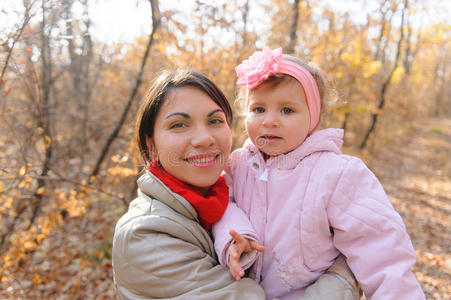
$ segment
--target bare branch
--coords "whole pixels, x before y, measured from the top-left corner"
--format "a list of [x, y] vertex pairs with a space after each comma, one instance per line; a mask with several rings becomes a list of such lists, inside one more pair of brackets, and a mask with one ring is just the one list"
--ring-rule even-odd
[[161, 19], [160, 11], [159, 9], [158, 0], [149, 0], [151, 4], [152, 12], [152, 19], [153, 27], [151, 32], [149, 38], [145, 52], [141, 62], [140, 70], [137, 77], [135, 85], [129, 97], [128, 101], [116, 126], [111, 133], [108, 138], [100, 153], [100, 155], [90, 175], [88, 180], [91, 181], [94, 177], [98, 175], [101, 166], [111, 145], [117, 137], [124, 123], [129, 110], [134, 99], [142, 82], [142, 77], [149, 53], [152, 46], [154, 42], [154, 35], [160, 25]]
[[23, 21], [21, 26], [14, 36], [13, 38], [12, 45], [8, 47], [8, 42], [7, 40], [3, 46], [3, 47], [7, 49], [7, 56], [0, 75], [0, 86], [1, 86], [5, 83], [4, 76], [7, 68], [15, 45], [22, 35], [23, 32], [25, 28], [28, 24], [31, 18], [30, 13], [30, 11], [33, 5], [36, 1], [37, 0], [34, 0], [30, 2], [32, 3], [25, 3], [28, 1], [24, 1], [25, 10], [24, 15]]

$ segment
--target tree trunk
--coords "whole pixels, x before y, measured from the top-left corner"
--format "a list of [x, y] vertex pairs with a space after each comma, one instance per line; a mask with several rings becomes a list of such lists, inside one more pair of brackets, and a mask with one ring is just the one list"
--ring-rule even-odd
[[242, 46], [246, 46], [247, 44], [248, 32], [247, 27], [248, 23], [249, 7], [249, 0], [247, 0], [242, 14], [243, 22], [243, 27], [242, 42]]
[[360, 145], [359, 149], [364, 149], [371, 134], [373, 132], [378, 118], [379, 112], [381, 112], [384, 106], [385, 102], [386, 92], [390, 84], [390, 82], [394, 72], [399, 64], [401, 48], [401, 45], [404, 38], [404, 32], [403, 28], [406, 8], [408, 7], [408, 0], [404, 0], [404, 7], [402, 10], [401, 22], [400, 27], [400, 37], [397, 44], [397, 50], [395, 59], [395, 63], [390, 71], [388, 76], [383, 83], [380, 92], [379, 96], [378, 111], [373, 113], [371, 118], [371, 122], [370, 126], [365, 135]]
[[297, 29], [298, 25], [299, 9], [299, 0], [294, 0], [293, 6], [292, 9], [292, 19], [290, 29], [290, 34], [288, 46], [285, 52], [288, 53], [294, 53], [294, 49], [296, 45], [297, 41]]
[[[444, 53], [444, 58], [439, 57], [434, 72], [434, 78], [433, 82], [437, 83], [436, 84], [435, 99], [435, 104], [433, 116], [435, 117], [439, 117], [440, 115], [442, 103], [442, 98], [445, 90], [446, 82], [446, 76], [447, 72], [446, 67], [447, 69], [447, 64], [444, 62], [448, 61], [448, 59], [446, 53]], [[447, 51], [442, 50], [440, 54]]]
[[84, 0], [83, 2], [85, 18], [85, 31], [83, 35], [82, 68], [83, 79], [82, 90], [82, 101], [83, 103], [82, 108], [83, 116], [82, 114], [81, 137], [81, 146], [82, 144], [81, 160], [79, 168], [80, 174], [82, 169], [85, 164], [85, 160], [86, 156], [89, 152], [88, 144], [88, 127], [87, 125], [89, 121], [89, 107], [91, 96], [93, 84], [90, 83], [92, 79], [90, 75], [91, 64], [93, 53], [91, 36], [89, 31], [91, 22], [88, 11], [88, 0]]
[[385, 6], [387, 2], [386, 0], [380, 5], [379, 11], [381, 15], [381, 20], [382, 22], [379, 36], [376, 50], [374, 59], [377, 60], [381, 59], [380, 58], [383, 41], [384, 36], [385, 32], [385, 28], [387, 21], [386, 19], [387, 11], [385, 11]]
[[142, 82], [142, 78], [144, 70], [151, 47], [154, 42], [154, 37], [155, 33], [160, 25], [161, 19], [159, 8], [158, 0], [149, 0], [151, 5], [152, 11], [152, 22], [153, 26], [143, 58], [142, 58], [140, 70], [137, 77], [135, 85], [131, 93], [124, 109], [118, 122], [115, 127], [111, 133], [108, 137], [106, 142], [102, 149], [94, 167], [88, 178], [88, 182], [92, 182], [92, 181], [98, 174], [100, 170], [101, 165], [104, 160], [109, 149], [113, 142], [117, 137], [119, 132], [125, 121], [128, 112], [135, 97]]
[[412, 59], [411, 58], [411, 45], [412, 27], [410, 21], [409, 15], [408, 13], [406, 17], [407, 33], [406, 46], [403, 64], [405, 71], [406, 75], [409, 75], [411, 70], [411, 67], [410, 69]]
[[28, 229], [32, 226], [40, 210], [43, 196], [42, 195], [42, 190], [45, 189], [46, 183], [44, 179], [48, 173], [52, 156], [52, 145], [53, 147], [52, 136], [50, 130], [50, 94], [52, 82], [52, 69], [50, 39], [53, 24], [51, 24], [48, 35], [46, 34], [45, 29], [48, 24], [46, 24], [46, 19], [45, 15], [46, 11], [45, 5], [45, 1], [42, 1], [42, 13], [41, 36], [41, 82], [40, 105], [38, 122], [38, 126], [43, 129], [42, 137], [44, 141], [45, 149], [45, 154], [39, 178], [37, 180], [37, 186], [32, 199], [32, 213], [28, 227]]

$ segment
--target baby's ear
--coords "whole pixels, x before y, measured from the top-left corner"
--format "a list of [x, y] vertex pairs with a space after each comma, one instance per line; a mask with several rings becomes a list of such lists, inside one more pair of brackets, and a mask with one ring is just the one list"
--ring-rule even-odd
[[149, 157], [150, 160], [157, 160], [157, 154], [156, 149], [154, 145], [153, 141], [150, 137], [146, 136], [146, 142], [147, 150]]

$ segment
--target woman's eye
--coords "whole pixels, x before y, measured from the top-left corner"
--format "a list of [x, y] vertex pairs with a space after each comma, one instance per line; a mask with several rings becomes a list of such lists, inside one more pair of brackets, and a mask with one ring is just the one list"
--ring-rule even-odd
[[266, 110], [262, 107], [254, 107], [252, 111], [256, 113], [264, 113], [265, 111]]
[[219, 119], [213, 119], [209, 121], [210, 124], [215, 125], [224, 123], [224, 120], [217, 118]]
[[285, 114], [289, 114], [293, 112], [294, 111], [290, 108], [286, 107], [282, 109], [282, 113]]
[[183, 123], [179, 122], [180, 123], [175, 123], [170, 126], [170, 127], [168, 128], [173, 129], [183, 128], [187, 126]]

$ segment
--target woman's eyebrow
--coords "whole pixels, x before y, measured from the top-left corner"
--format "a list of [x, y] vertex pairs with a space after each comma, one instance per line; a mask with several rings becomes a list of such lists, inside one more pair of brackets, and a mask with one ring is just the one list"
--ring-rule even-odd
[[217, 112], [219, 112], [224, 113], [222, 109], [216, 109], [212, 111], [207, 115], [209, 117], [213, 115]]
[[190, 116], [186, 113], [178, 112], [174, 112], [176, 113], [172, 113], [166, 116], [165, 119], [167, 119], [173, 116], [181, 116], [187, 119], [190, 119]]

